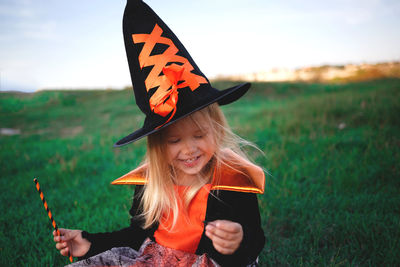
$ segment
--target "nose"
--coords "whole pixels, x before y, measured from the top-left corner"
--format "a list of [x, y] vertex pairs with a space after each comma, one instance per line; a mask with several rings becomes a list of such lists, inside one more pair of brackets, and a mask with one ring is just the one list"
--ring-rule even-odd
[[189, 139], [190, 140], [185, 140], [183, 144], [182, 152], [187, 155], [191, 155], [195, 153], [197, 151], [197, 147], [194, 141]]

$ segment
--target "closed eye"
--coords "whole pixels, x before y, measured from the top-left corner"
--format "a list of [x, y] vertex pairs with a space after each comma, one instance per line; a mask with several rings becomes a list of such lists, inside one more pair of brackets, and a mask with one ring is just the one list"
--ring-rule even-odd
[[169, 139], [168, 138], [167, 143], [171, 144], [175, 144], [179, 142], [181, 140], [179, 139]]
[[196, 139], [200, 139], [204, 138], [207, 134], [205, 133], [201, 133], [203, 134], [198, 134], [194, 135], [195, 140]]

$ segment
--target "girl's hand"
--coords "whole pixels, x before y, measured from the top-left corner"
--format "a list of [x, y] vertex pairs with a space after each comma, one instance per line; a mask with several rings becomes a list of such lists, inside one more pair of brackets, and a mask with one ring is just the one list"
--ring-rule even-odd
[[61, 236], [57, 236], [56, 231], [53, 231], [54, 240], [56, 243], [56, 247], [60, 252], [60, 254], [64, 256], [68, 256], [68, 251], [72, 257], [80, 257], [85, 255], [89, 250], [91, 243], [86, 239], [82, 237], [82, 230], [73, 230], [58, 228]]
[[216, 220], [207, 224], [205, 233], [207, 237], [209, 237], [212, 241], [215, 249], [222, 254], [229, 255], [234, 253], [238, 248], [240, 244], [243, 239], [243, 231], [242, 226], [238, 223], [226, 220]]

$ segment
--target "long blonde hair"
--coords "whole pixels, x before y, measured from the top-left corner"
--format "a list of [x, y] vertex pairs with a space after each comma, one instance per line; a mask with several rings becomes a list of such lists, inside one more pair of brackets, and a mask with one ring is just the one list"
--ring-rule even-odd
[[[145, 160], [148, 166], [146, 175], [147, 183], [144, 189], [141, 204], [144, 220], [143, 228], [148, 228], [160, 221], [163, 216], [173, 216], [173, 223], [171, 228], [173, 228], [178, 218], [178, 205], [179, 199], [177, 199], [174, 188], [177, 180], [174, 170], [165, 159], [166, 151], [165, 128], [147, 137], [147, 151]], [[191, 120], [199, 126], [194, 117], [199, 115], [204, 118], [209, 127], [215, 148], [215, 153], [213, 157], [204, 169], [203, 173], [199, 174], [197, 180], [186, 190], [183, 204], [186, 209], [192, 199], [203, 186], [211, 181], [213, 169], [222, 164], [230, 164], [230, 162], [224, 161], [224, 156], [223, 149], [229, 148], [244, 158], [247, 158], [240, 148], [243, 145], [249, 145], [254, 146], [249, 142], [239, 137], [233, 133], [227, 123], [225, 116], [217, 103], [214, 103], [182, 119]]]

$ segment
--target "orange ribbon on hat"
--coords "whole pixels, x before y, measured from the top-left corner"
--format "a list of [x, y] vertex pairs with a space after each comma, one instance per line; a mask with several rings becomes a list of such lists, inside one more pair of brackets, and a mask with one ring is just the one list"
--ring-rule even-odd
[[172, 85], [171, 89], [164, 93], [163, 97], [155, 104], [150, 103], [151, 109], [156, 113], [164, 117], [168, 115], [172, 110], [173, 112], [170, 117], [163, 125], [169, 122], [175, 114], [176, 110], [176, 105], [178, 101], [178, 89], [183, 88], [187, 86], [187, 82], [178, 83], [181, 79], [182, 75], [184, 71], [184, 67], [176, 64], [171, 65], [163, 68], [163, 72], [164, 74], [162, 83], [168, 83]]
[[163, 68], [163, 72], [164, 74], [163, 79], [163, 83], [168, 83], [172, 85], [172, 88], [164, 93], [161, 99], [154, 104], [150, 102], [151, 109], [156, 113], [162, 116], [168, 115], [176, 106], [178, 99], [178, 88], [182, 88], [183, 82], [179, 86], [178, 83], [184, 70], [184, 68], [178, 65], [174, 64]]
[[[133, 43], [145, 43], [138, 57], [141, 69], [148, 66], [154, 66], [145, 80], [146, 91], [158, 86], [158, 88], [150, 98], [149, 101], [150, 107], [153, 112], [164, 117], [172, 112], [171, 116], [163, 125], [170, 121], [176, 112], [178, 99], [178, 89], [188, 87], [193, 91], [197, 89], [201, 84], [208, 83], [204, 77], [191, 72], [194, 68], [189, 62], [187, 58], [177, 55], [178, 50], [171, 39], [161, 36], [163, 31], [156, 23], [155, 26], [150, 34], [132, 34]], [[154, 47], [157, 43], [168, 45], [168, 47], [162, 54], [150, 55]], [[166, 65], [171, 62], [183, 63], [181, 65], [176, 64]], [[160, 76], [160, 69], [164, 75]]]

